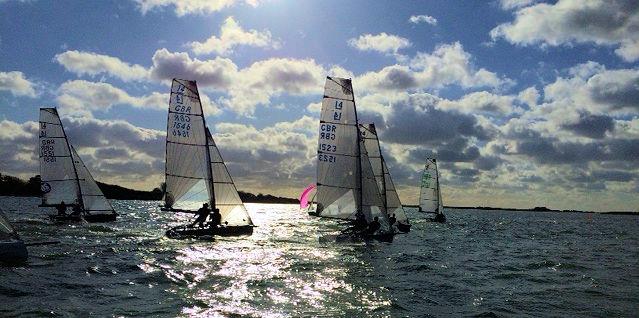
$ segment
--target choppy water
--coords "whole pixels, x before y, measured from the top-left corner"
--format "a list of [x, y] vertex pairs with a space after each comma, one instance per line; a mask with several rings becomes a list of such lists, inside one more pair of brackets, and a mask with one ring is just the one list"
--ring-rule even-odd
[[30, 260], [26, 266], [16, 268], [0, 267], [0, 316], [227, 316], [279, 317], [300, 316], [536, 316], [635, 316], [639, 310], [639, 217], [605, 215], [449, 210], [447, 224], [431, 223], [415, 211], [409, 209], [414, 231], [396, 237], [393, 243], [343, 244], [319, 242], [318, 236], [337, 232], [341, 227], [337, 222], [309, 217], [292, 205], [246, 205], [254, 221], [259, 226], [251, 237], [219, 239], [215, 241], [176, 241], [163, 237], [165, 229], [181, 222], [180, 216], [157, 211], [157, 202], [115, 201], [114, 205], [121, 215], [116, 223], [55, 226], [46, 221], [37, 207], [38, 199], [0, 197], [0, 205], [26, 241], [60, 240], [61, 244], [29, 248]]

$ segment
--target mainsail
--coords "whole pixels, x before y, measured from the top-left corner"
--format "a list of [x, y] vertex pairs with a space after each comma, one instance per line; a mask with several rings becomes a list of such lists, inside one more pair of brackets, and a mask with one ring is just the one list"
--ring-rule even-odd
[[64, 202], [69, 205], [80, 205], [86, 214], [101, 214], [96, 212], [108, 212], [115, 215], [115, 211], [100, 189], [82, 160], [68, 140], [56, 109], [52, 108], [40, 108], [40, 117], [39, 151], [42, 199], [42, 206], [52, 206]]
[[0, 240], [6, 240], [13, 239], [17, 237], [17, 235], [14, 229], [6, 217], [0, 209]]
[[371, 124], [364, 124], [360, 125], [361, 129], [361, 133], [377, 184], [379, 188], [386, 211], [388, 216], [395, 215], [396, 221], [405, 225], [409, 224], [407, 216], [403, 208], [384, 158], [381, 152], [381, 148], [375, 126], [372, 122]]
[[443, 207], [439, 182], [439, 178], [436, 161], [435, 159], [427, 158], [421, 181], [420, 200], [420, 211], [425, 212], [437, 213], [442, 214], [443, 212]]
[[369, 222], [377, 215], [382, 225], [382, 232], [390, 231], [382, 197], [379, 191], [371, 163], [365, 148], [364, 139], [360, 137], [360, 128], [357, 121], [357, 116], [351, 80], [341, 78], [327, 77], [325, 87], [320, 118], [320, 125], [318, 145], [317, 184], [317, 215], [325, 217], [353, 220], [361, 213]]
[[186, 210], [197, 210], [203, 203], [207, 203], [213, 208], [218, 208], [222, 216], [222, 223], [226, 222], [230, 225], [250, 225], [252, 222], [240, 198], [226, 166], [212, 137], [206, 126], [205, 120], [196, 81], [174, 79], [172, 83], [167, 125], [165, 178], [166, 186], [164, 199], [166, 208]]
[[59, 204], [64, 201], [67, 204], [80, 204], [81, 192], [78, 181], [78, 176], [71, 155], [71, 149], [57, 111], [55, 108], [41, 108], [39, 123], [40, 127], [39, 138], [39, 150], [42, 202], [42, 206], [51, 206]]

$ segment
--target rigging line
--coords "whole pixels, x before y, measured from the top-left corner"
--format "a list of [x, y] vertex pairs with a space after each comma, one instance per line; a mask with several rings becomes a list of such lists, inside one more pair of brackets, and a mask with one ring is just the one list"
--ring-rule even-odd
[[353, 90], [352, 89], [347, 87], [343, 85], [339, 82], [335, 80], [331, 77], [326, 76], [328, 77], [327, 78], [335, 83], [339, 86], [348, 91], [349, 93], [350, 91], [350, 95], [354, 96]]

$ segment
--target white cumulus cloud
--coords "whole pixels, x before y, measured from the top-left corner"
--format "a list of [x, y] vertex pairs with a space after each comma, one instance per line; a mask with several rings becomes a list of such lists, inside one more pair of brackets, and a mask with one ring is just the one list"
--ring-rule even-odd
[[437, 19], [431, 16], [425, 15], [413, 15], [409, 18], [409, 22], [415, 24], [426, 23], [432, 25], [436, 25], [437, 23]]
[[0, 72], [0, 91], [8, 91], [15, 96], [21, 96], [36, 97], [36, 92], [34, 88], [35, 84], [25, 78], [24, 74], [19, 71], [11, 71], [9, 72]]
[[220, 11], [224, 9], [235, 5], [238, 3], [245, 3], [255, 8], [259, 4], [260, 0], [182, 0], [135, 0], [138, 4], [139, 10], [144, 14], [154, 9], [173, 6], [177, 16], [183, 16], [189, 14], [208, 14]]
[[221, 55], [228, 55], [232, 53], [234, 48], [241, 45], [257, 47], [262, 47], [279, 48], [279, 42], [273, 40], [271, 34], [268, 30], [260, 31], [252, 29], [247, 31], [243, 29], [233, 17], [228, 17], [222, 25], [219, 33], [219, 37], [212, 36], [203, 42], [191, 42], [187, 44], [195, 54], [200, 55], [215, 53]]
[[86, 52], [74, 50], [71, 50], [55, 55], [54, 60], [64, 67], [68, 71], [80, 76], [85, 75], [93, 76], [105, 74], [127, 81], [133, 80], [138, 81], [147, 79], [149, 71], [140, 65], [132, 65], [122, 61], [118, 58], [110, 56], [90, 52]]
[[408, 39], [383, 32], [377, 35], [367, 34], [362, 35], [357, 38], [352, 38], [347, 41], [350, 46], [362, 51], [375, 51], [383, 53], [391, 53], [396, 54], [401, 49], [409, 47], [413, 44]]

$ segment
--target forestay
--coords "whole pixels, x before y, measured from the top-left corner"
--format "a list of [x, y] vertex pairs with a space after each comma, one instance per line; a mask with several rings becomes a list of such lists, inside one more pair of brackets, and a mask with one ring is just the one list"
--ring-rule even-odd
[[210, 203], [210, 195], [213, 190], [211, 186], [211, 176], [208, 170], [207, 149], [207, 141], [205, 131], [205, 121], [197, 87], [195, 81], [180, 80], [174, 79], [172, 83], [169, 106], [167, 126], [165, 178], [166, 182], [166, 190], [164, 200], [167, 207], [194, 210], [202, 206], [202, 203]]
[[355, 219], [358, 209], [362, 205], [360, 166], [360, 147], [358, 133], [357, 120], [351, 81], [347, 79], [327, 77], [325, 87], [321, 110], [318, 149], [317, 180], [317, 214], [321, 216], [345, 219]]
[[215, 207], [218, 208], [222, 217], [221, 220], [222, 223], [228, 222], [228, 225], [236, 226], [239, 225], [253, 225], [252, 221], [240, 197], [229, 172], [211, 135], [208, 129], [206, 129], [209, 147], [211, 173], [213, 182], [215, 199]]
[[80, 204], [80, 189], [78, 183], [78, 177], [74, 167], [71, 155], [71, 149], [57, 111], [55, 108], [40, 108], [39, 152], [42, 200], [42, 205], [46, 206], [59, 204], [64, 201], [67, 204]]
[[100, 189], [82, 160], [72, 145], [71, 148], [73, 161], [78, 177], [78, 181], [81, 190], [82, 202], [84, 211], [89, 213], [102, 212], [116, 213], [113, 208]]
[[436, 213], [443, 213], [443, 207], [439, 185], [439, 177], [437, 169], [436, 161], [435, 159], [427, 158], [421, 181], [420, 200], [420, 211]]

